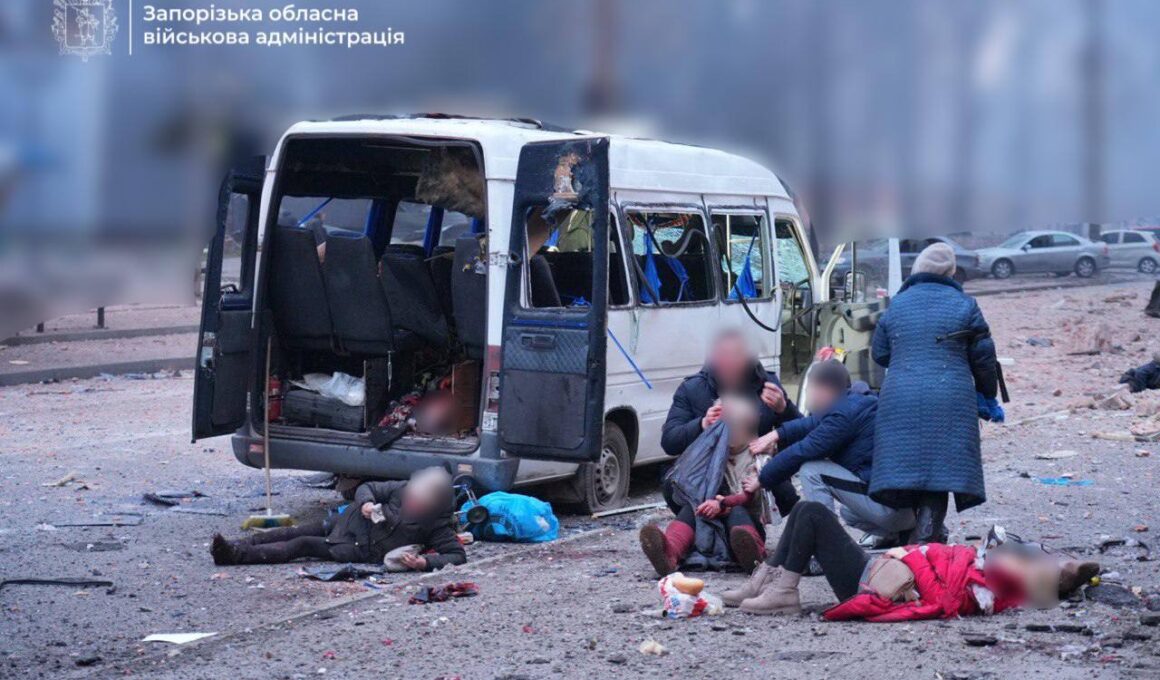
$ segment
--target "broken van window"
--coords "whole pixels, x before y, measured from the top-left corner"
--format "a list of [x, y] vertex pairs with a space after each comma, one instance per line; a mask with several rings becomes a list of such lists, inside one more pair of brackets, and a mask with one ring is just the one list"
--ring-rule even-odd
[[722, 285], [728, 300], [736, 300], [743, 295], [746, 300], [769, 298], [770, 292], [767, 288], [764, 273], [765, 236], [762, 215], [742, 215], [714, 214], [712, 218], [714, 233], [720, 254], [720, 266]]
[[634, 262], [633, 268], [637, 275], [641, 304], [686, 303], [710, 300], [716, 295], [713, 283], [714, 274], [703, 220], [700, 214], [668, 212], [634, 211], [627, 212]]

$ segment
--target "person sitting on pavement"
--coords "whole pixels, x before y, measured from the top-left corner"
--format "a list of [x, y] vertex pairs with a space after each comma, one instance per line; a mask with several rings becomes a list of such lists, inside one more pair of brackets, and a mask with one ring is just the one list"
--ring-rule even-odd
[[839, 504], [841, 518], [850, 526], [865, 532], [863, 545], [872, 549], [892, 547], [903, 543], [904, 533], [914, 528], [915, 516], [911, 508], [894, 509], [873, 501], [868, 494], [874, 451], [875, 421], [878, 399], [864, 382], [851, 383], [849, 372], [841, 362], [832, 359], [816, 364], [808, 374], [806, 400], [811, 416], [790, 421], [753, 442], [751, 448], [754, 455], [773, 455], [746, 490], [754, 493], [761, 487], [774, 488], [798, 473], [804, 499], [822, 504], [833, 512], [835, 501]]
[[663, 531], [653, 521], [642, 527], [639, 537], [642, 549], [659, 576], [664, 576], [676, 571], [694, 547], [696, 517], [721, 521], [725, 529], [732, 558], [744, 571], [749, 572], [765, 558], [765, 545], [760, 498], [744, 490], [744, 480], [756, 475], [755, 461], [748, 448], [755, 435], [758, 415], [755, 403], [746, 397], [730, 396], [722, 399], [722, 416], [728, 428], [728, 457], [716, 497], [705, 501], [695, 508], [690, 505], [681, 506], [675, 511], [677, 516]]
[[724, 604], [752, 614], [797, 614], [801, 610], [798, 583], [811, 558], [816, 558], [840, 604], [828, 609], [823, 617], [831, 621], [862, 619], [879, 622], [920, 620], [991, 614], [1024, 604], [1037, 607], [1051, 606], [1099, 573], [1099, 564], [1047, 552], [1041, 547], [1027, 550], [1004, 545], [981, 547], [932, 543], [893, 548], [880, 556], [871, 556], [856, 544], [831, 512], [817, 502], [801, 501], [789, 515], [775, 551], [740, 588], [721, 593]]
[[354, 501], [337, 517], [254, 534], [244, 539], [229, 541], [215, 533], [210, 552], [217, 565], [285, 563], [303, 557], [340, 562], [365, 563], [383, 563], [384, 557], [401, 547], [411, 545], [421, 546], [418, 552], [397, 557], [403, 566], [416, 571], [431, 571], [466, 562], [466, 554], [450, 524], [453, 500], [450, 475], [442, 468], [430, 467], [415, 472], [409, 481], [365, 482], [356, 489]]
[[[698, 436], [722, 417], [721, 395], [736, 394], [760, 400], [757, 435], [765, 435], [780, 425], [801, 416], [797, 407], [787, 396], [776, 376], [768, 373], [752, 351], [744, 334], [735, 328], [718, 334], [711, 346], [705, 367], [698, 373], [685, 379], [676, 391], [662, 431], [661, 447], [670, 456], [680, 456]], [[792, 484], [787, 480], [781, 484], [768, 489], [773, 493], [779, 513], [785, 517], [799, 498]]]

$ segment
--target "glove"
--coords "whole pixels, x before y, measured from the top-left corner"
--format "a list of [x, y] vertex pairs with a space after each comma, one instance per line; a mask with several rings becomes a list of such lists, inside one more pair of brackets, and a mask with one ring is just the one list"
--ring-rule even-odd
[[980, 393], [976, 393], [978, 417], [983, 420], [994, 422], [1004, 422], [1006, 413], [996, 398], [986, 398]]

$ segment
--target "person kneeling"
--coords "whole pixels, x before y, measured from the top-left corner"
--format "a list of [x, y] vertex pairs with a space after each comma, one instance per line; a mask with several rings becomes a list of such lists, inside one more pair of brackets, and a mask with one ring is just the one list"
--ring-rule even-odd
[[[675, 571], [694, 549], [697, 519], [708, 520], [725, 531], [732, 560], [748, 573], [765, 557], [764, 537], [758, 527], [762, 525], [760, 500], [755, 494], [744, 491], [744, 481], [756, 474], [756, 466], [748, 446], [755, 436], [758, 425], [758, 412], [753, 402], [743, 397], [726, 397], [722, 404], [722, 416], [728, 431], [727, 454], [720, 480], [707, 481], [707, 487], [717, 492], [696, 505], [676, 501], [670, 485], [666, 497], [678, 517], [662, 531], [656, 523], [649, 523], [641, 529], [640, 540], [643, 551], [659, 575], [664, 576]], [[715, 438], [717, 430], [711, 430], [693, 442], [685, 452], [690, 455], [704, 454], [707, 461], [713, 453], [702, 448], [712, 445], [707, 438]], [[704, 559], [686, 568], [719, 567], [712, 559]]]
[[1026, 605], [1038, 607], [1054, 606], [1060, 597], [1069, 594], [1099, 573], [1099, 564], [1052, 553], [1039, 546], [1001, 544], [994, 548], [932, 543], [894, 548], [877, 557], [867, 554], [850, 538], [835, 516], [820, 503], [804, 501], [797, 504], [787, 520], [774, 554], [739, 588], [721, 593], [725, 604], [751, 614], [795, 614], [801, 611], [798, 583], [811, 558], [816, 558], [840, 604], [828, 609], [823, 616], [829, 621], [860, 619], [884, 622], [933, 619], [998, 613], [1009, 608]]
[[[816, 364], [809, 373], [806, 400], [811, 412], [811, 416], [790, 421], [755, 441], [751, 448], [754, 455], [769, 454], [773, 456], [760, 472], [759, 483], [762, 488], [773, 488], [788, 481], [795, 473], [799, 474], [804, 499], [824, 504], [832, 512], [837, 501], [840, 515], [848, 525], [866, 532], [863, 545], [872, 548], [886, 548], [901, 544], [902, 538], [915, 524], [914, 512], [910, 508], [898, 509], [888, 507], [871, 499], [868, 494], [874, 453], [875, 424], [878, 399], [864, 382], [852, 383], [847, 368], [839, 361], [829, 360]], [[757, 491], [758, 484], [750, 481], [749, 491]]]
[[219, 534], [214, 535], [210, 552], [218, 565], [283, 563], [305, 557], [339, 562], [382, 563], [387, 554], [411, 544], [434, 551], [425, 554], [405, 553], [397, 559], [403, 566], [416, 571], [431, 571], [466, 562], [466, 554], [450, 524], [453, 500], [450, 475], [442, 468], [432, 467], [415, 472], [409, 482], [367, 482], [357, 488], [354, 501], [339, 516], [287, 528], [274, 529], [238, 540], [228, 541]]

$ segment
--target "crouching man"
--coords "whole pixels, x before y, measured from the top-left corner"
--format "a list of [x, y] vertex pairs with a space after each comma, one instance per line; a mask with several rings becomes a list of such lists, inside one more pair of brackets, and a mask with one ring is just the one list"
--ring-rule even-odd
[[835, 501], [840, 505], [839, 514], [848, 525], [866, 532], [863, 547], [883, 548], [902, 544], [902, 535], [914, 527], [915, 519], [912, 509], [894, 509], [871, 500], [868, 494], [874, 450], [875, 419], [878, 400], [862, 382], [852, 385], [848, 370], [841, 362], [830, 360], [818, 364], [809, 372], [806, 402], [812, 415], [791, 421], [753, 442], [751, 449], [755, 455], [769, 454], [774, 456], [761, 470], [758, 482], [750, 482], [746, 489], [754, 493], [759, 487], [776, 488], [798, 473], [804, 499], [822, 504], [833, 513]]
[[415, 553], [404, 553], [398, 562], [414, 571], [433, 571], [450, 564], [456, 565], [466, 563], [466, 554], [450, 524], [453, 500], [450, 475], [441, 468], [432, 467], [414, 472], [409, 482], [367, 482], [357, 488], [354, 501], [339, 516], [292, 527], [271, 530], [230, 542], [217, 533], [213, 538], [211, 553], [217, 565], [285, 563], [303, 557], [340, 562], [367, 563], [382, 563], [388, 553], [410, 545], [419, 546]]

